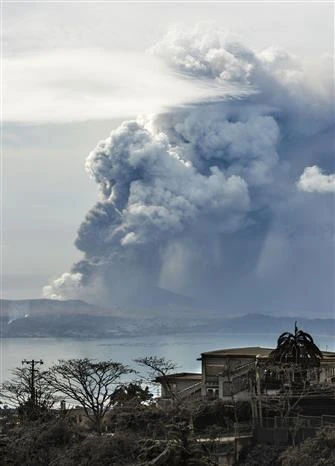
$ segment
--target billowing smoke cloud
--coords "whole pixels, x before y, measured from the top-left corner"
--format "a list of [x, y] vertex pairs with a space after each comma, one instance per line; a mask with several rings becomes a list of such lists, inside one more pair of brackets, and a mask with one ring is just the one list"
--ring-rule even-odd
[[323, 174], [318, 166], [315, 165], [311, 167], [306, 167], [304, 171], [300, 177], [297, 186], [301, 191], [312, 192], [326, 193], [335, 192], [335, 174], [331, 174], [327, 175]]
[[[192, 298], [203, 307], [212, 307], [226, 313], [251, 311], [310, 312], [332, 313], [334, 302], [332, 288], [334, 265], [329, 253], [333, 238], [332, 200], [308, 195], [311, 178], [310, 167], [305, 171], [296, 187], [296, 181], [306, 166], [316, 163], [328, 170], [332, 162], [333, 110], [329, 91], [315, 91], [300, 62], [285, 51], [273, 48], [258, 53], [218, 32], [204, 32], [197, 28], [193, 31], [173, 30], [149, 52], [163, 59], [178, 73], [201, 81], [218, 89], [218, 99], [187, 106], [165, 113], [125, 122], [95, 148], [86, 160], [86, 170], [101, 188], [101, 199], [88, 213], [79, 230], [75, 244], [84, 254], [83, 260], [73, 266], [72, 270], [45, 287], [45, 295], [56, 298], [80, 298], [109, 304], [138, 308], [168, 306], [172, 297], [167, 290]], [[320, 172], [316, 173], [320, 187], [332, 183]], [[222, 99], [222, 88], [234, 90], [234, 97]]]

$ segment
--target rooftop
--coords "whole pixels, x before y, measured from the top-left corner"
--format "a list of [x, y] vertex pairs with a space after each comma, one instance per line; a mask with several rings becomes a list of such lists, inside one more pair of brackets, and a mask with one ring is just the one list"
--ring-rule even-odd
[[[201, 358], [197, 358], [200, 360], [204, 357], [255, 357], [258, 355], [262, 357], [268, 357], [270, 353], [275, 348], [253, 347], [240, 347], [238, 348], [232, 348], [222, 349], [201, 353]], [[335, 358], [335, 353], [328, 351], [322, 351], [324, 358]]]
[[231, 357], [229, 356], [236, 357], [246, 357], [244, 356], [256, 357], [258, 354], [262, 357], [267, 357], [274, 348], [254, 347], [242, 347], [238, 348], [234, 348], [222, 349], [201, 353], [201, 357], [205, 356], [213, 356], [218, 357], [216, 356]]
[[[199, 380], [199, 382], [202, 378], [202, 374], [200, 373], [196, 373], [183, 372], [179, 373], [173, 373], [166, 376], [169, 380], [175, 379], [182, 380]], [[157, 381], [159, 381], [165, 379], [162, 377], [158, 377], [154, 380]]]

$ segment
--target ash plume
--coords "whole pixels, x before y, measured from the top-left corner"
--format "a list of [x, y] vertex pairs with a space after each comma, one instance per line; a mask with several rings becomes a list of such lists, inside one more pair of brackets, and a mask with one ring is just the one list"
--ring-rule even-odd
[[[332, 161], [334, 117], [331, 88], [309, 79], [301, 62], [284, 50], [273, 48], [257, 52], [214, 31], [209, 32], [197, 27], [194, 31], [173, 30], [149, 51], [163, 60], [177, 73], [218, 89], [218, 97], [124, 123], [90, 153], [86, 161], [86, 170], [99, 186], [102, 197], [89, 212], [79, 228], [75, 246], [84, 253], [83, 259], [69, 271], [44, 288], [45, 296], [55, 298], [78, 298], [110, 305], [145, 307], [149, 302], [159, 307], [168, 297], [157, 290], [166, 290], [190, 297], [203, 306], [219, 309], [224, 313], [256, 311], [330, 314], [334, 305], [333, 287], [334, 263], [328, 252], [333, 246], [334, 220], [331, 214], [334, 200], [329, 188], [320, 188], [326, 196], [314, 196], [306, 180], [311, 182], [310, 166], [317, 165], [328, 171], [333, 170]], [[316, 174], [322, 186], [330, 185], [320, 171]], [[235, 91], [223, 98], [221, 90], [231, 88]]]

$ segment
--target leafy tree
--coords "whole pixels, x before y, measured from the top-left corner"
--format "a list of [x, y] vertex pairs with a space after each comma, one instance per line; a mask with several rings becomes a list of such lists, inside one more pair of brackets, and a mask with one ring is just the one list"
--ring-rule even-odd
[[141, 404], [136, 406], [132, 404], [128, 404], [120, 407], [116, 405], [111, 412], [110, 421], [111, 430], [114, 432], [126, 432], [135, 433], [146, 438], [157, 439], [166, 438], [167, 430], [167, 425], [170, 420], [170, 413], [167, 409], [162, 409], [155, 404], [145, 405]]
[[292, 363], [299, 364], [303, 366], [318, 366], [322, 357], [322, 353], [313, 340], [310, 334], [298, 329], [295, 322], [295, 330], [294, 334], [287, 332], [280, 335], [277, 342], [277, 348], [270, 353], [270, 359], [276, 363]]
[[115, 402], [113, 395], [116, 384], [122, 376], [129, 374], [133, 372], [129, 367], [117, 362], [111, 361], [96, 362], [91, 359], [83, 358], [85, 359], [79, 359], [61, 360], [55, 365], [49, 369], [47, 376], [48, 383], [56, 390], [75, 402], [80, 404], [84, 410], [87, 417], [93, 424], [97, 432], [101, 433], [103, 419], [107, 412]]
[[147, 385], [144, 389], [140, 383], [132, 383], [132, 382], [128, 384], [123, 384], [118, 387], [114, 390], [113, 394], [111, 395], [115, 403], [122, 406], [127, 403], [136, 404], [136, 405], [151, 401], [154, 395], [149, 391], [149, 387]]

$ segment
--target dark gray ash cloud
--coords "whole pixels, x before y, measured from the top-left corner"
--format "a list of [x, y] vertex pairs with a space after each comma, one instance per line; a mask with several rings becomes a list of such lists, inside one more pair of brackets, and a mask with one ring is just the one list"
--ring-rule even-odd
[[[80, 227], [75, 244], [83, 253], [83, 260], [44, 289], [46, 296], [57, 298], [79, 298], [111, 305], [138, 307], [139, 297], [156, 295], [159, 288], [191, 297], [202, 306], [219, 310], [224, 314], [254, 311], [330, 315], [334, 308], [334, 215], [334, 198], [329, 187], [333, 185], [334, 114], [331, 90], [311, 82], [298, 59], [279, 49], [271, 48], [258, 53], [235, 41], [231, 41], [218, 32], [204, 33], [198, 31], [172, 31], [149, 52], [163, 58], [176, 72], [218, 88], [219, 97], [156, 115], [125, 122], [91, 152], [86, 161], [86, 170], [100, 187], [101, 199], [88, 213]], [[222, 88], [234, 88], [233, 96], [222, 98]], [[163, 305], [168, 295], [159, 295]]]

